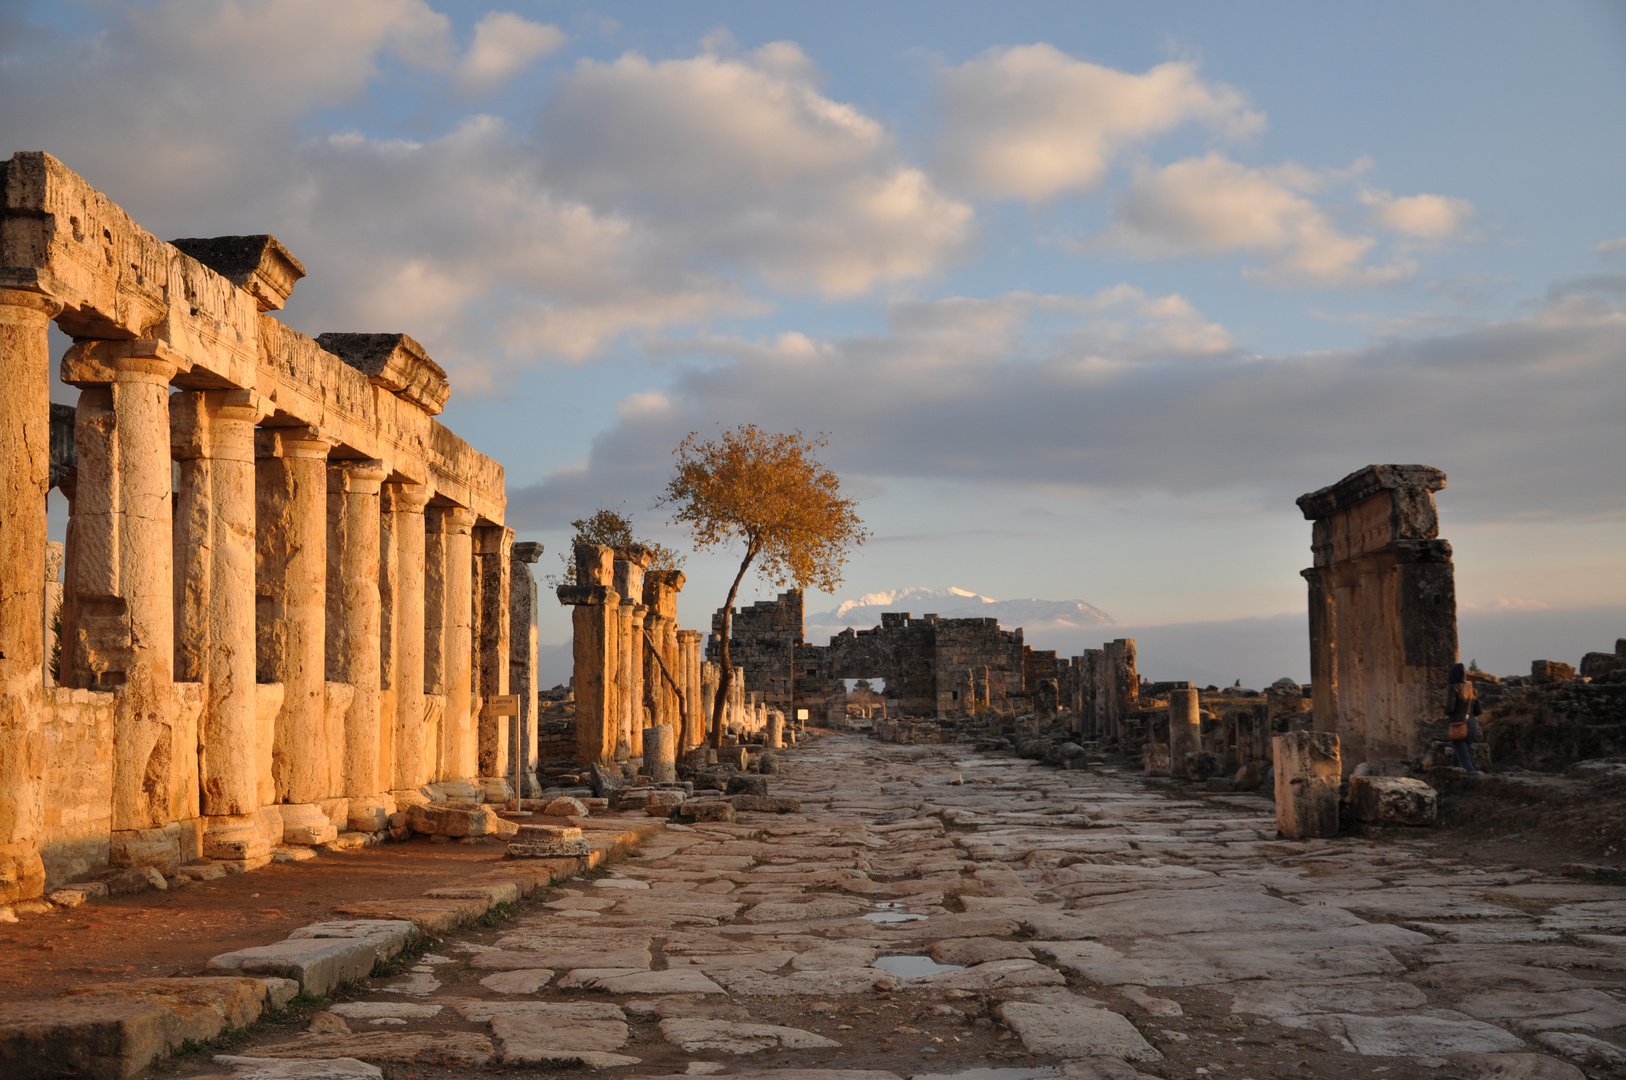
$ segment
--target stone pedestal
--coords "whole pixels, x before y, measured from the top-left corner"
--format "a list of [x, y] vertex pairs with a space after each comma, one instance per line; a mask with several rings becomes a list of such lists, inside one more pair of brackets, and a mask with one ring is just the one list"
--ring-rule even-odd
[[36, 293], [0, 290], [0, 368], [6, 375], [0, 386], [0, 582], [0, 635], [6, 643], [0, 651], [0, 903], [41, 896], [46, 876], [38, 847], [43, 826], [43, 781], [46, 752], [41, 722], [44, 704], [41, 670], [45, 659], [43, 624], [50, 424], [48, 327], [61, 305]]
[[770, 749], [781, 749], [784, 744], [784, 714], [778, 710], [770, 710], [768, 714], [765, 738], [765, 745]]
[[1183, 689], [1177, 688], [1169, 691], [1169, 775], [1178, 778], [1189, 779], [1185, 765], [1186, 755], [1201, 750], [1200, 737], [1199, 692], [1195, 689], [1187, 688]]
[[427, 739], [425, 691], [425, 507], [431, 494], [427, 484], [385, 483], [380, 492], [381, 528], [380, 533], [381, 683], [385, 703], [393, 705], [393, 719], [388, 725], [392, 740], [391, 789], [414, 789], [430, 780], [436, 757], [436, 746]]
[[1277, 823], [1279, 834], [1288, 839], [1324, 838], [1337, 836], [1339, 821], [1339, 792], [1341, 780], [1339, 737], [1333, 733], [1299, 731], [1273, 737], [1273, 745]]
[[170, 400], [170, 440], [179, 475], [174, 522], [175, 678], [203, 684], [204, 696], [199, 743], [200, 800], [205, 822], [204, 852], [209, 857], [244, 863], [269, 857], [269, 840], [254, 815], [261, 805], [262, 772], [270, 766], [261, 752], [256, 683], [255, 458], [254, 425], [267, 414], [270, 405], [250, 390], [182, 391]]
[[257, 674], [259, 681], [283, 684], [283, 699], [274, 737], [273, 770], [278, 802], [309, 803], [331, 795], [332, 758], [342, 749], [342, 734], [329, 732], [326, 705], [325, 662], [327, 561], [327, 456], [330, 445], [314, 428], [262, 428], [256, 436]]
[[82, 341], [62, 359], [63, 380], [81, 388], [75, 431], [78, 471], [74, 510], [77, 548], [71, 592], [75, 596], [71, 685], [115, 691], [113, 806], [114, 858], [124, 851], [141, 860], [150, 847], [145, 842], [120, 845], [118, 832], [153, 829], [197, 816], [197, 790], [182, 780], [196, 775], [196, 745], [180, 738], [175, 726], [174, 677], [173, 513], [171, 482], [169, 383], [183, 365], [155, 342]]
[[676, 782], [677, 731], [670, 725], [656, 725], [644, 731], [644, 762], [647, 773], [658, 783]]
[[380, 586], [381, 486], [390, 469], [380, 460], [331, 462], [328, 467], [327, 530], [326, 679], [355, 688], [342, 720], [342, 794], [350, 799], [373, 798], [390, 786], [390, 776], [380, 776], [381, 599]]

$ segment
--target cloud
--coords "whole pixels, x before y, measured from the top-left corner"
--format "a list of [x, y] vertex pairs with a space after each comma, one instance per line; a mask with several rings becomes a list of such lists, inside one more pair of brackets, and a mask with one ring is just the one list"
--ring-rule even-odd
[[[1219, 493], [1235, 507], [1291, 507], [1292, 499], [1372, 462], [1419, 461], [1443, 468], [1451, 476], [1450, 505], [1458, 517], [1611, 517], [1626, 503], [1626, 478], [1612, 465], [1624, 450], [1618, 417], [1626, 406], [1626, 304], [1599, 294], [1554, 296], [1528, 317], [1349, 350], [1282, 356], [1253, 355], [1199, 332], [1198, 347], [1181, 350], [1171, 329], [1207, 326], [1200, 314], [1176, 315], [1185, 305], [1147, 297], [1113, 303], [1110, 293], [1089, 298], [1014, 296], [895, 305], [890, 333], [817, 341], [698, 340], [690, 345], [714, 362], [684, 370], [665, 391], [665, 409], [602, 432], [584, 466], [511, 491], [510, 515], [521, 527], [549, 527], [605, 497], [645, 506], [670, 469], [670, 451], [684, 433], [749, 420], [769, 429], [831, 432], [830, 460], [845, 477], [929, 480], [1037, 488], [1065, 500], [1102, 492], [1123, 495]], [[1114, 320], [1134, 330], [1102, 332]]]
[[491, 12], [477, 23], [472, 44], [457, 65], [456, 77], [466, 92], [483, 93], [502, 84], [534, 61], [559, 49], [568, 38], [557, 26], [532, 22], [509, 12]]
[[929, 274], [958, 259], [973, 230], [972, 209], [938, 191], [924, 172], [903, 162], [888, 129], [863, 111], [820, 94], [813, 65], [795, 44], [780, 42], [733, 59], [709, 53], [686, 59], [655, 61], [631, 53], [609, 63], [581, 60], [544, 111], [539, 131], [553, 179], [575, 198], [649, 221], [673, 239], [752, 266], [774, 288], [840, 298], [860, 295], [883, 283]]
[[1098, 188], [1115, 159], [1127, 149], [1190, 123], [1200, 123], [1231, 139], [1263, 130], [1264, 115], [1249, 109], [1244, 94], [1224, 84], [1203, 82], [1190, 62], [1169, 62], [1137, 75], [1075, 59], [1047, 44], [994, 49], [940, 75], [937, 95], [941, 124], [937, 147], [937, 170], [958, 185], [985, 195], [1040, 201], [1068, 192], [1087, 193]]
[[1416, 262], [1403, 257], [1377, 267], [1366, 262], [1377, 243], [1373, 237], [1346, 234], [1325, 210], [1308, 196], [1339, 176], [1290, 164], [1264, 169], [1249, 168], [1216, 152], [1161, 167], [1142, 163], [1135, 168], [1131, 188], [1114, 198], [1114, 224], [1081, 246], [1085, 250], [1116, 249], [1140, 258], [1207, 257], [1242, 254], [1258, 257], [1266, 265], [1243, 271], [1250, 277], [1273, 284], [1374, 285], [1409, 279], [1418, 269]]
[[1601, 242], [1594, 247], [1594, 253], [1607, 258], [1626, 254], [1626, 236], [1617, 239]]
[[1361, 193], [1360, 201], [1369, 208], [1368, 219], [1376, 227], [1422, 240], [1441, 241], [1459, 236], [1476, 213], [1472, 203], [1464, 199], [1432, 194], [1395, 197], [1384, 191], [1369, 189]]

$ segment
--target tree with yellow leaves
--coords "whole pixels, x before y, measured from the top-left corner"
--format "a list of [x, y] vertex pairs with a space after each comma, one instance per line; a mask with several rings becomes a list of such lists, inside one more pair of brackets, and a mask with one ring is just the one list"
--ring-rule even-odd
[[717, 441], [703, 441], [692, 431], [673, 452], [679, 462], [658, 504], [672, 509], [672, 523], [688, 526], [698, 551], [743, 544], [745, 550], [722, 610], [720, 680], [713, 709], [710, 743], [714, 748], [721, 745], [722, 723], [733, 673], [730, 650], [732, 614], [740, 584], [754, 563], [759, 575], [777, 587], [793, 581], [796, 587], [832, 592], [842, 579], [842, 568], [849, 553], [869, 536], [856, 512], [856, 501], [841, 497], [839, 477], [815, 457], [828, 443], [823, 438], [807, 439], [799, 432], [771, 434], [749, 423], [723, 432]]

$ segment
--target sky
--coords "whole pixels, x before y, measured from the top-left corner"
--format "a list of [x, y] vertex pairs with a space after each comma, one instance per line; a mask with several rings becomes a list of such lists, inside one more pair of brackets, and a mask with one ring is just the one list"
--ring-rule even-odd
[[[1303, 5], [1283, 3], [502, 3], [461, 0], [164, 0], [148, 3], [0, 0], [0, 151], [49, 150], [162, 238], [274, 232], [309, 270], [280, 317], [299, 331], [407, 331], [453, 378], [445, 423], [507, 468], [510, 526], [549, 547], [537, 569], [554, 572], [572, 520], [605, 506], [630, 514], [639, 533], [690, 551], [654, 505], [681, 437], [743, 423], [828, 436], [826, 455], [872, 531], [835, 595], [809, 595], [809, 612], [869, 593], [916, 587], [1090, 603], [1123, 628], [1211, 626], [1179, 635], [1181, 664], [1215, 647], [1232, 663], [1247, 626], [1265, 626], [1256, 678], [1308, 675], [1306, 648], [1278, 629], [1303, 612], [1309, 529], [1292, 500], [1372, 462], [1425, 463], [1445, 470], [1440, 533], [1454, 543], [1466, 655], [1474, 626], [1499, 625], [1496, 661], [1509, 670], [1544, 651], [1607, 649], [1626, 629], [1626, 96], [1626, 5], [1602, 2]], [[726, 592], [735, 556], [691, 553], [679, 618], [703, 630]], [[568, 639], [568, 612], [543, 605], [542, 642]], [[1041, 643], [1072, 653], [1119, 632]], [[773, 593], [750, 580], [744, 602]]]

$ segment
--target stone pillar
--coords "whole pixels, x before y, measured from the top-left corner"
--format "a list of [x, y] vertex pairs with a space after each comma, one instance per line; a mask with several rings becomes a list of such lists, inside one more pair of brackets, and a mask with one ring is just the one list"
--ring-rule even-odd
[[[510, 692], [510, 653], [512, 645], [510, 560], [514, 531], [502, 525], [476, 526], [473, 531], [475, 556], [477, 561], [479, 624], [477, 691], [483, 702]], [[478, 722], [478, 755], [480, 777], [499, 779], [507, 775], [509, 768], [512, 717], [490, 715], [489, 710], [482, 710]]]
[[664, 724], [651, 727], [644, 732], [645, 762], [646, 771], [656, 783], [670, 783], [676, 781], [677, 732], [671, 725]]
[[82, 388], [74, 432], [79, 465], [74, 510], [79, 531], [73, 590], [77, 597], [71, 685], [115, 690], [112, 860], [121, 865], [175, 866], [197, 852], [183, 850], [179, 832], [162, 828], [198, 817], [195, 734], [186, 739], [176, 725], [174, 669], [173, 507], [171, 481], [169, 382], [182, 367], [153, 343], [89, 341], [74, 346], [62, 360], [62, 379]]
[[43, 623], [50, 425], [48, 328], [61, 305], [39, 294], [0, 289], [0, 368], [6, 376], [0, 391], [0, 582], [0, 635], [6, 644], [0, 650], [0, 903], [40, 897], [45, 881], [39, 848], [43, 828], [45, 752], [42, 718], [44, 707], [42, 672], [45, 656]]
[[[716, 700], [717, 691], [720, 680], [720, 664], [716, 661], [704, 661], [701, 674], [701, 717], [696, 726], [702, 732], [708, 731]], [[688, 735], [686, 731], [683, 737], [683, 750], [689, 750]]]
[[201, 813], [205, 816], [203, 854], [249, 867], [269, 862], [271, 846], [281, 841], [280, 814], [265, 821], [260, 796], [270, 776], [271, 762], [259, 730], [256, 673], [256, 588], [255, 543], [256, 485], [255, 426], [270, 410], [270, 404], [248, 389], [179, 392], [170, 399], [171, 452], [180, 464], [174, 521], [174, 667], [176, 680], [204, 684], [199, 755]]
[[614, 634], [621, 597], [613, 588], [613, 549], [598, 545], [580, 544], [575, 547], [576, 585], [558, 587], [557, 594], [561, 604], [572, 606], [575, 715], [578, 764], [613, 765], [618, 724], [614, 708]]
[[784, 741], [784, 714], [778, 710], [769, 710], [765, 738], [765, 745], [771, 749], [779, 749], [783, 747]]
[[689, 713], [684, 731], [691, 732], [697, 743], [704, 742], [707, 718], [701, 707], [702, 690], [700, 685], [703, 643], [704, 635], [699, 631], [688, 631], [689, 638], [686, 654], [684, 687], [687, 698]]
[[537, 760], [538, 671], [537, 585], [531, 567], [543, 555], [543, 544], [535, 542], [521, 542], [513, 545], [511, 550], [509, 692], [518, 696], [520, 712], [514, 723], [518, 763], [520, 797], [538, 797], [541, 791], [536, 778]]
[[[629, 674], [629, 697], [628, 706], [631, 716], [631, 756], [634, 760], [643, 761], [645, 754], [643, 739], [648, 726], [649, 714], [645, 704], [644, 682], [649, 657], [645, 626], [648, 610], [642, 603], [631, 603], [630, 608], [631, 628], [629, 638], [629, 654], [622, 662]], [[623, 606], [628, 605], [628, 599], [622, 599]]]
[[425, 680], [425, 507], [432, 493], [428, 485], [392, 482], [383, 485], [380, 498], [381, 685], [384, 705], [393, 705], [393, 718], [383, 718], [380, 731], [389, 730], [392, 744], [390, 789], [404, 793], [428, 782], [435, 766], [436, 749], [426, 725]]
[[426, 512], [426, 594], [432, 598], [433, 623], [426, 610], [426, 690], [444, 695], [436, 778], [441, 781], [474, 779], [477, 767], [477, 737], [472, 720], [471, 622], [472, 540], [473, 512], [457, 506], [430, 506]]
[[350, 801], [347, 817], [351, 829], [374, 833], [385, 827], [389, 809], [380, 797], [392, 779], [381, 771], [382, 614], [380, 584], [381, 486], [391, 470], [382, 460], [331, 462], [328, 467], [327, 528], [326, 679], [355, 687], [342, 724], [342, 795]]
[[1279, 834], [1289, 839], [1324, 838], [1338, 834], [1341, 773], [1339, 737], [1334, 733], [1298, 731], [1273, 737], [1275, 800]]
[[1312, 523], [1313, 568], [1305, 572], [1309, 593], [1313, 711], [1316, 731], [1338, 734], [1343, 768], [1352, 769], [1362, 763], [1410, 762], [1422, 755], [1425, 730], [1442, 711], [1446, 673], [1458, 650], [1451, 544], [1438, 538], [1438, 517], [1432, 493], [1445, 488], [1445, 473], [1422, 465], [1373, 465], [1296, 501]]
[[[633, 757], [633, 729], [634, 703], [631, 696], [633, 681], [631, 673], [633, 605], [623, 599], [613, 614], [612, 630], [614, 643], [613, 694], [612, 712], [615, 729], [615, 760], [619, 763], [630, 763]], [[638, 737], [641, 757], [641, 731]]]
[[343, 747], [330, 738], [326, 714], [327, 456], [331, 444], [313, 428], [261, 428], [256, 435], [256, 588], [257, 680], [283, 684], [283, 698], [274, 734], [273, 771], [278, 802], [302, 806], [339, 795], [331, 789], [332, 759]]
[[641, 544], [616, 553], [613, 564], [613, 585], [627, 611], [622, 616], [626, 624], [621, 662], [618, 666], [619, 725], [627, 737], [627, 759], [643, 760], [644, 756], [643, 740], [646, 663], [645, 633], [648, 610], [641, 602], [644, 590], [644, 576], [651, 556]]
[[1199, 691], [1189, 687], [1169, 690], [1170, 775], [1176, 778], [1189, 778], [1186, 768], [1186, 754], [1201, 750], [1201, 740], [1199, 706]]

